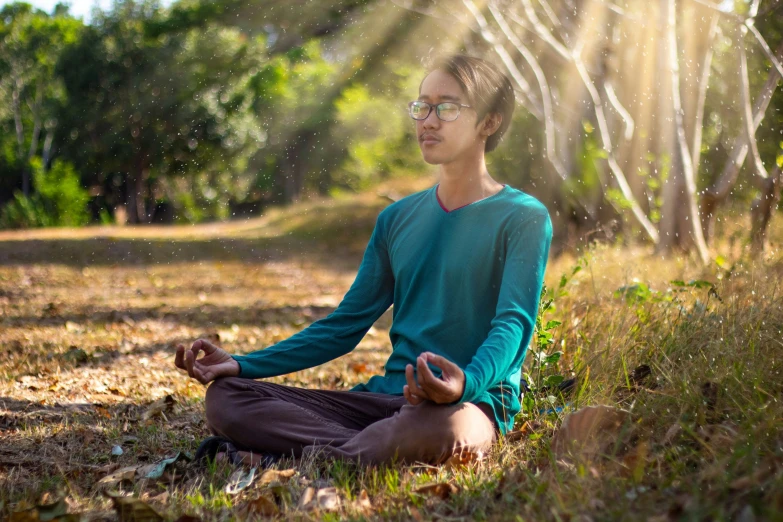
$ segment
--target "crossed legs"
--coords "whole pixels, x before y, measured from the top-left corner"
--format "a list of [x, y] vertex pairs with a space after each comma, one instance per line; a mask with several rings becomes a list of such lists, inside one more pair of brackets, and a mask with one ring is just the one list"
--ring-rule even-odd
[[413, 407], [402, 397], [375, 393], [302, 389], [235, 377], [217, 379], [209, 386], [206, 396], [206, 417], [212, 431], [233, 441], [239, 446], [253, 452], [300, 457], [314, 454], [371, 464], [395, 461], [440, 464], [455, 455], [466, 453], [479, 457], [487, 453], [496, 437], [494, 423], [490, 420], [488, 408], [482, 404], [437, 405], [429, 401]]

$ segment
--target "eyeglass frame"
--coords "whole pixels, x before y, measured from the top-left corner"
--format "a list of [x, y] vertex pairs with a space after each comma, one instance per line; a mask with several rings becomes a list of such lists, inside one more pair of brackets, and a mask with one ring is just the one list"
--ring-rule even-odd
[[[408, 103], [408, 113], [411, 118], [416, 121], [424, 121], [431, 113], [433, 108], [435, 108], [436, 116], [439, 120], [447, 122], [456, 121], [459, 117], [461, 113], [461, 108], [474, 108], [471, 106], [452, 101], [445, 101], [434, 105], [421, 100], [415, 100]], [[458, 108], [457, 116], [452, 120], [444, 120], [439, 114], [438, 107], [445, 104], [449, 104], [456, 105]], [[414, 103], [421, 103], [427, 105], [429, 109], [426, 115], [422, 118], [418, 119], [413, 117], [411, 113], [411, 108]]]

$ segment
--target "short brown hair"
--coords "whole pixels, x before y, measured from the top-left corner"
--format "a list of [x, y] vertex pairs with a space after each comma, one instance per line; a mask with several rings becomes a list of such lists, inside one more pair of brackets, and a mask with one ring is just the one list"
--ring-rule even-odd
[[439, 69], [449, 74], [458, 82], [468, 98], [468, 102], [476, 111], [478, 116], [477, 124], [489, 113], [499, 113], [502, 117], [502, 123], [496, 132], [489, 136], [485, 145], [485, 152], [489, 152], [495, 149], [510, 125], [515, 105], [515, 99], [514, 90], [510, 79], [493, 64], [479, 58], [460, 54], [456, 54], [435, 58], [427, 67], [427, 74]]

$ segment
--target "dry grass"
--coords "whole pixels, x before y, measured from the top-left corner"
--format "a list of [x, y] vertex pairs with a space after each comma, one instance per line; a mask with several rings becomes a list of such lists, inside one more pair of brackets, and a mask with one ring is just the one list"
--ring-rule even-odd
[[[232, 470], [221, 466], [202, 471], [180, 462], [160, 480], [129, 480], [113, 487], [148, 502], [167, 520], [186, 513], [209, 521], [247, 517], [252, 509], [276, 511], [279, 518], [337, 520], [342, 518], [541, 520], [773, 520], [783, 518], [783, 362], [782, 257], [777, 249], [783, 237], [777, 220], [773, 224], [773, 247], [765, 260], [750, 264], [739, 244], [721, 243], [716, 250], [726, 260], [703, 269], [688, 259], [657, 259], [644, 247], [597, 246], [550, 261], [546, 283], [557, 295], [547, 318], [560, 320], [553, 348], [565, 352], [554, 372], [578, 378], [575, 392], [552, 396], [561, 413], [531, 412], [518, 418], [526, 427], [514, 441], [503, 441], [488, 461], [465, 468], [385, 467], [366, 470], [339, 463], [297, 462], [295, 476], [264, 484], [262, 479], [235, 497], [223, 492]], [[203, 387], [172, 369], [172, 346], [215, 333], [227, 349], [246, 353], [285, 338], [334, 308], [351, 283], [376, 213], [389, 202], [373, 194], [331, 202], [311, 201], [252, 221], [194, 227], [0, 233], [0, 501], [0, 519], [53, 498], [64, 497], [70, 513], [81, 513], [92, 519], [115, 519], [115, 511], [97, 482], [116, 468], [154, 463], [179, 451], [191, 453], [207, 433], [203, 418]], [[554, 462], [548, 449], [551, 437], [567, 411], [598, 403], [630, 409], [635, 429], [618, 439], [609, 456], [588, 462]], [[389, 350], [389, 315], [382, 317], [354, 352], [324, 366], [273, 379], [282, 384], [345, 389], [380, 371]], [[337, 508], [298, 509], [296, 503], [309, 487], [335, 493], [341, 504]], [[634, 301], [615, 296], [616, 289], [640, 282], [652, 290]], [[674, 286], [672, 280], [713, 282], [720, 301], [706, 289]], [[651, 376], [634, 380], [634, 368], [649, 365]], [[415, 492], [422, 485], [448, 482], [452, 487]], [[170, 395], [175, 403], [156, 408], [151, 404]], [[410, 191], [422, 186], [398, 186], [385, 190]], [[123, 455], [111, 456], [114, 445], [122, 446]], [[570, 277], [559, 289], [562, 274]]]

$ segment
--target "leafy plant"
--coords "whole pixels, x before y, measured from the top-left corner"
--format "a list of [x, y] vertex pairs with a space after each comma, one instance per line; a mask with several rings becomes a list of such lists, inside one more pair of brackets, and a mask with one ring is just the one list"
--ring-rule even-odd
[[82, 226], [90, 220], [87, 205], [89, 194], [80, 184], [80, 178], [71, 164], [57, 159], [47, 171], [39, 158], [33, 158], [30, 163], [33, 170], [33, 185], [35, 192], [32, 197], [24, 197], [21, 192], [15, 193], [14, 199], [5, 206], [0, 213], [0, 228], [22, 228], [56, 226]]

